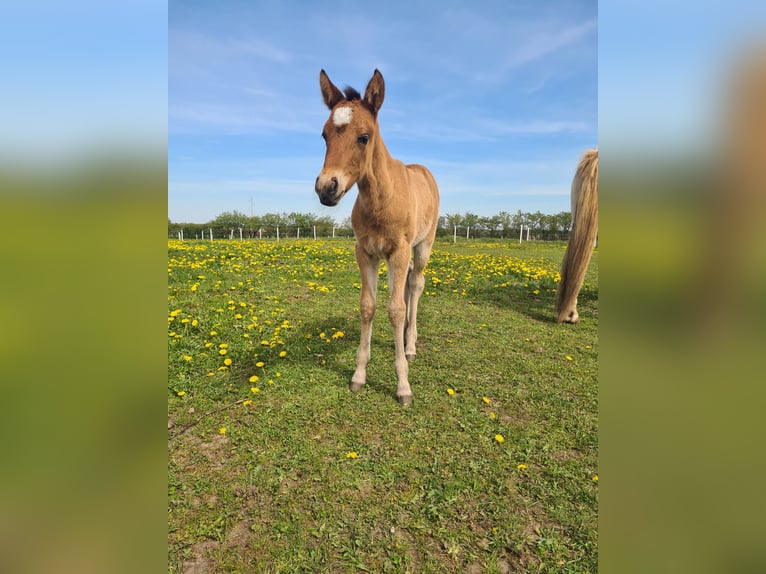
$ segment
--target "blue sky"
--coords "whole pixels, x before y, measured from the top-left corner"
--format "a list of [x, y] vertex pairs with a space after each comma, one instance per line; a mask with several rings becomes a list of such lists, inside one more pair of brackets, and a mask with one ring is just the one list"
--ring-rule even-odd
[[441, 189], [442, 214], [472, 212], [483, 216], [515, 210], [555, 213], [569, 210], [569, 185], [581, 152], [597, 145], [597, 5], [595, 1], [544, 2], [490, 1], [290, 2], [233, 1], [185, 2], [170, 0], [168, 18], [168, 216], [175, 222], [207, 222], [222, 212], [236, 210], [245, 213], [290, 212], [312, 213], [341, 221], [351, 213], [355, 190], [335, 208], [320, 206], [312, 187], [323, 163], [324, 145], [320, 133], [329, 113], [322, 102], [317, 79], [323, 67], [337, 86], [351, 85], [362, 92], [376, 67], [386, 80], [386, 98], [379, 115], [380, 132], [393, 156], [407, 163], [422, 163], [432, 170]]

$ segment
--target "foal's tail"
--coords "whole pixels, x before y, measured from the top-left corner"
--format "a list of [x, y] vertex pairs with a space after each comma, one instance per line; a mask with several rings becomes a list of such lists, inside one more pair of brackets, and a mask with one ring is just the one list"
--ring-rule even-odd
[[577, 323], [579, 319], [577, 308], [577, 298], [585, 276], [595, 242], [598, 228], [598, 149], [590, 149], [585, 152], [578, 166], [572, 185], [572, 228], [569, 242], [562, 262], [561, 275], [556, 298], [557, 322]]

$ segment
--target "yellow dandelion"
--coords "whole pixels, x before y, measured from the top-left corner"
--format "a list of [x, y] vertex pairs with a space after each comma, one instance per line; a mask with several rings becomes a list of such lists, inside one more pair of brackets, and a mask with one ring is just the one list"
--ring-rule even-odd
[[523, 463], [521, 463], [517, 465], [517, 470], [522, 471], [526, 469], [527, 467], [527, 465]]
[[593, 483], [594, 482], [598, 482], [599, 480], [599, 479], [598, 475], [594, 475], [592, 478]]
[[221, 355], [226, 355], [228, 352], [228, 350], [224, 348], [225, 349], [219, 349], [218, 353]]
[[274, 383], [275, 382], [271, 379], [269, 379], [268, 382], [269, 385], [273, 385]]
[[447, 393], [451, 396], [455, 394], [455, 393], [454, 389], [450, 388], [448, 388], [447, 391]]
[[243, 406], [247, 407], [248, 406], [252, 404], [252, 400], [248, 399], [242, 402]]
[[257, 387], [251, 387], [251, 389], [250, 389], [253, 394], [256, 394], [260, 392], [260, 389]]
[[253, 383], [258, 381], [259, 379], [260, 378], [256, 375], [253, 375], [249, 378], [249, 382]]
[[229, 345], [225, 343], [221, 343], [220, 345], [219, 343], [219, 347], [223, 349], [227, 349]]
[[345, 335], [343, 331], [336, 331], [332, 336], [333, 339], [336, 339], [344, 337]]
[[224, 363], [226, 366], [230, 366], [232, 364], [232, 360], [230, 358], [226, 358], [224, 361]]
[[262, 367], [266, 364], [262, 361], [258, 361], [255, 366], [260, 368], [261, 367]]
[[281, 372], [276, 372], [275, 375], [275, 377], [280, 377], [282, 376]]
[[209, 336], [215, 336], [217, 335], [217, 331], [213, 330], [211, 330], [209, 334], [211, 335]]
[[570, 355], [566, 355], [565, 358], [568, 361], [572, 361], [573, 359]]
[[482, 396], [482, 401], [486, 404], [490, 404], [491, 401], [490, 400], [488, 397], [484, 396], [483, 398]]
[[287, 352], [283, 350], [279, 353], [279, 357], [285, 357], [287, 353]]
[[198, 320], [194, 319], [191, 323], [194, 327], [198, 326]]
[[350, 459], [356, 459], [358, 456], [357, 452], [353, 451], [351, 451], [346, 453], [346, 457]]
[[220, 435], [225, 435], [227, 431], [226, 427], [220, 427], [218, 431]]
[[494, 440], [499, 443], [503, 443], [505, 439], [502, 434], [497, 434], [494, 436]]
[[188, 355], [183, 355], [183, 359], [188, 362], [192, 360], [192, 357]]
[[177, 391], [177, 395], [180, 397], [184, 396], [186, 393], [185, 391], [181, 390], [182, 391]]
[[491, 412], [490, 411], [489, 416], [491, 419], [496, 419], [497, 416], [495, 412]]

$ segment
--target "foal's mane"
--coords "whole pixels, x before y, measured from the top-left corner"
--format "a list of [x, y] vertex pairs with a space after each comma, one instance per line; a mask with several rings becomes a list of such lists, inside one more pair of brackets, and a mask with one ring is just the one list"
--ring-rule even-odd
[[347, 101], [361, 100], [361, 95], [357, 90], [350, 86], [345, 86], [344, 90], [343, 90], [345, 97]]

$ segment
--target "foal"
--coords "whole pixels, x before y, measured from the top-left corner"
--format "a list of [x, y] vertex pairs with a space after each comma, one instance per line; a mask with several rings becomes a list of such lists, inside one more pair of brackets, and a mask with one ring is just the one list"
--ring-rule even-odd
[[412, 392], [408, 379], [408, 361], [414, 358], [416, 351], [418, 303], [425, 285], [423, 271], [429, 258], [439, 218], [439, 195], [437, 185], [430, 171], [421, 165], [407, 165], [391, 157], [379, 133], [377, 116], [384, 99], [385, 86], [382, 74], [376, 69], [368, 84], [363, 99], [354, 88], [347, 87], [343, 93], [331, 82], [324, 70], [320, 71], [320, 87], [324, 102], [331, 112], [322, 132], [326, 145], [324, 166], [315, 183], [315, 190], [322, 205], [335, 206], [353, 185], [357, 183], [358, 193], [352, 211], [351, 220], [356, 240], [355, 253], [361, 276], [361, 339], [357, 355], [356, 368], [350, 383], [351, 391], [359, 391], [366, 382], [366, 369], [370, 356], [372, 320], [375, 313], [379, 263], [382, 258], [387, 262], [390, 296], [388, 312], [394, 335], [398, 401], [405, 407], [412, 403]]

